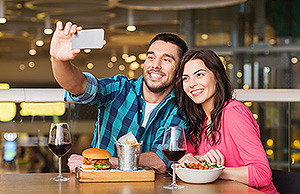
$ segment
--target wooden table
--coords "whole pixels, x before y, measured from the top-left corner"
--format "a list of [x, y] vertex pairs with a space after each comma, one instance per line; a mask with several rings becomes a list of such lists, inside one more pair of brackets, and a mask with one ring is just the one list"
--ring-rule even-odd
[[171, 177], [164, 175], [156, 175], [156, 182], [130, 182], [108, 183], [79, 183], [75, 178], [74, 174], [64, 174], [64, 176], [69, 176], [71, 181], [65, 182], [60, 182], [50, 181], [49, 178], [56, 176], [56, 173], [32, 173], [30, 174], [0, 174], [0, 194], [24, 194], [28, 193], [33, 194], [37, 193], [42, 194], [53, 194], [51, 193], [60, 194], [75, 194], [80, 193], [93, 194], [97, 193], [106, 194], [132, 194], [132, 193], [136, 194], [143, 193], [141, 194], [154, 193], [171, 193], [182, 194], [205, 193], [224, 193], [228, 194], [239, 193], [237, 194], [246, 193], [261, 193], [257, 190], [234, 181], [230, 181], [218, 180], [209, 184], [189, 184], [178, 180], [178, 184], [186, 186], [183, 189], [174, 191], [162, 188], [163, 185], [167, 185], [171, 183]]

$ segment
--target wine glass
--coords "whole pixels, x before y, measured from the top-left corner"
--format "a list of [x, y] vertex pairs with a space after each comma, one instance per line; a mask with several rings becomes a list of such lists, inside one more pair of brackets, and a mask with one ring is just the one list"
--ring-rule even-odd
[[172, 184], [165, 186], [163, 186], [163, 188], [170, 189], [180, 189], [185, 187], [176, 184], [175, 163], [176, 162], [185, 155], [186, 151], [186, 140], [185, 135], [184, 128], [179, 126], [171, 126], [165, 128], [164, 137], [162, 147], [162, 151], [165, 156], [166, 157], [171, 161], [173, 162], [173, 180]]
[[59, 173], [58, 177], [50, 178], [50, 180], [59, 181], [67, 181], [71, 179], [62, 176], [61, 171], [61, 157], [65, 155], [66, 153], [70, 151], [72, 145], [70, 132], [69, 127], [67, 123], [52, 123], [51, 126], [49, 134], [48, 142], [48, 146], [49, 150], [59, 157]]

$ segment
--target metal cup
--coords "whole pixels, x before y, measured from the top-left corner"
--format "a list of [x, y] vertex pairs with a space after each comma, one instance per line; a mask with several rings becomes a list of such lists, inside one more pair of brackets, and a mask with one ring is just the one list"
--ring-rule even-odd
[[137, 170], [139, 162], [140, 152], [141, 144], [139, 143], [135, 145], [127, 145], [115, 143], [117, 148], [118, 160], [118, 164], [119, 170], [128, 171], [130, 171]]

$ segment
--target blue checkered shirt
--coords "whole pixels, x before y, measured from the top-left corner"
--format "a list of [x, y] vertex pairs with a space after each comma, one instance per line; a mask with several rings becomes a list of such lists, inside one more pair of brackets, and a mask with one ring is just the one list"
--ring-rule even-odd
[[[98, 110], [98, 120], [96, 124], [91, 147], [98, 147], [98, 141], [100, 141], [100, 148], [108, 150], [112, 156], [117, 157], [117, 152], [113, 137], [118, 138], [131, 131], [139, 142], [143, 141], [141, 148], [141, 152], [155, 152], [168, 166], [170, 163], [163, 155], [161, 150], [164, 132], [166, 126], [184, 126], [184, 123], [177, 114], [177, 108], [174, 101], [174, 93], [172, 92], [157, 105], [151, 113], [145, 128], [141, 126], [144, 118], [145, 101], [142, 94], [143, 76], [138, 79], [134, 79], [128, 80], [127, 76], [117, 75], [111, 78], [99, 79], [88, 73], [84, 73], [88, 81], [88, 85], [86, 91], [81, 95], [75, 96], [66, 91], [65, 96], [65, 101], [86, 104], [88, 103], [97, 106]], [[100, 135], [98, 135], [98, 126], [100, 123]]]

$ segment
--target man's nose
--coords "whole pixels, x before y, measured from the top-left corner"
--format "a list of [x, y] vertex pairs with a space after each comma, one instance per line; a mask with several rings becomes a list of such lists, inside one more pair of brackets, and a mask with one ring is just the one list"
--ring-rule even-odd
[[152, 67], [155, 69], [161, 69], [161, 60], [159, 59], [155, 59], [152, 64]]

